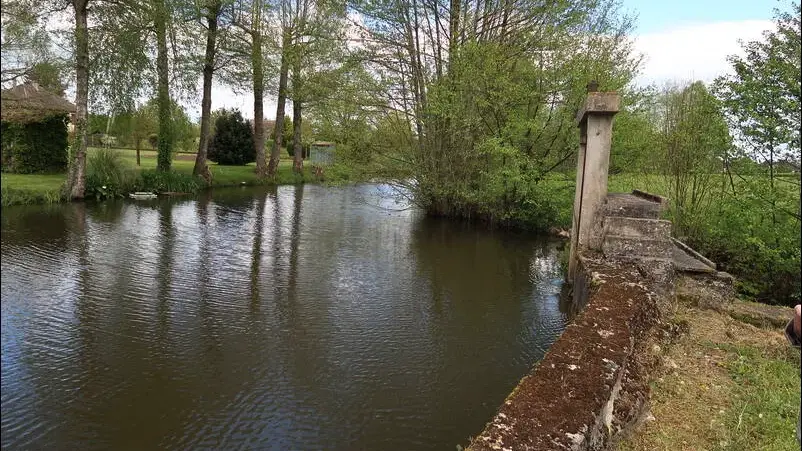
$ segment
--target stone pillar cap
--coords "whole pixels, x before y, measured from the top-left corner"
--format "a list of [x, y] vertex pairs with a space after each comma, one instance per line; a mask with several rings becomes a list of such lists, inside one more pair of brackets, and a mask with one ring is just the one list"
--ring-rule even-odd
[[619, 111], [620, 105], [620, 97], [618, 93], [614, 92], [589, 92], [585, 100], [576, 117], [576, 124], [581, 125], [586, 119], [588, 114], [609, 115], [614, 115]]

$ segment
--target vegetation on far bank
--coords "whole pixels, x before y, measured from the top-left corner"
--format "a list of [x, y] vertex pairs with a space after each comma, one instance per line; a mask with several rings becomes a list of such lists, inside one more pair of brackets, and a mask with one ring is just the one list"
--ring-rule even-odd
[[[340, 163], [326, 167], [322, 173], [315, 174], [313, 166], [307, 163], [301, 176], [292, 171], [292, 160], [285, 159], [281, 160], [274, 178], [267, 179], [259, 177], [255, 172], [255, 165], [225, 166], [214, 163], [209, 164], [212, 175], [212, 184], [207, 184], [203, 180], [192, 175], [194, 154], [181, 154], [174, 156], [170, 173], [157, 171], [156, 151], [141, 150], [140, 166], [136, 166], [136, 152], [132, 149], [105, 149], [89, 148], [87, 196], [90, 200], [112, 197], [122, 197], [133, 191], [166, 192], [194, 192], [200, 189], [231, 186], [276, 185], [316, 182], [335, 184], [361, 181], [389, 176], [378, 167], [357, 169]], [[63, 190], [66, 174], [22, 174], [4, 173], [0, 175], [2, 207], [15, 205], [56, 203], [64, 201]], [[103, 162], [93, 167], [94, 156], [103, 156]], [[108, 158], [108, 153], [116, 154], [117, 158]]]

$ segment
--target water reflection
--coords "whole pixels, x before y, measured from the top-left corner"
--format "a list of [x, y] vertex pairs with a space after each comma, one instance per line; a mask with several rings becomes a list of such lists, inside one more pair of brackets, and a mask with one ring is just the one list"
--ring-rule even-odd
[[560, 280], [554, 245], [525, 235], [486, 231], [475, 226], [422, 218], [411, 210], [385, 210], [393, 203], [370, 185], [341, 188], [302, 185], [267, 189], [220, 190], [194, 198], [26, 209], [3, 209], [2, 231], [2, 448], [132, 449], [243, 448], [270, 449], [448, 449], [480, 430], [510, 389], [556, 338], [567, 320], [559, 301]]

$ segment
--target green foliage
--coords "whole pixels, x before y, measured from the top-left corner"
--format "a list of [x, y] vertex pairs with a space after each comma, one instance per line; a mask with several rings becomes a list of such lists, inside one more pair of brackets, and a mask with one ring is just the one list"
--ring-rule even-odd
[[119, 153], [110, 149], [98, 149], [93, 152], [89, 153], [87, 159], [86, 186], [86, 196], [98, 200], [117, 197], [123, 197], [134, 189], [137, 179], [137, 175], [131, 165], [121, 157]]
[[660, 118], [657, 105], [660, 99], [659, 95], [652, 87], [639, 90], [625, 90], [622, 94], [622, 109], [614, 118], [609, 174], [632, 173], [645, 173], [658, 169], [655, 160], [655, 147], [660, 141], [660, 133], [657, 128]]
[[776, 11], [776, 30], [764, 31], [762, 40], [748, 42], [742, 45], [745, 56], [733, 55], [728, 58], [734, 73], [716, 80], [717, 95], [721, 98], [739, 140], [743, 142], [746, 153], [758, 160], [776, 160], [782, 155], [798, 163], [800, 156], [800, 89], [800, 68], [802, 57], [802, 36], [800, 30], [800, 3], [794, 3], [788, 12]]
[[43, 121], [25, 124], [20, 124], [3, 122], [0, 129], [2, 144], [2, 172], [26, 173], [53, 172], [65, 171], [67, 164], [67, 156], [68, 136], [66, 122], [66, 115], [57, 115], [50, 117]]
[[695, 82], [683, 88], [670, 89], [662, 95], [663, 110], [659, 168], [668, 180], [671, 215], [675, 233], [682, 238], [700, 234], [701, 222], [711, 204], [714, 185], [714, 174], [720, 173], [723, 167], [722, 163], [732, 147], [732, 140], [718, 100], [709, 93], [703, 83]]
[[[741, 182], [736, 185], [737, 194], [729, 192], [717, 197], [714, 208], [705, 217], [700, 232], [689, 239], [689, 243], [713, 260], [719, 263], [722, 269], [737, 276], [739, 293], [762, 302], [777, 303], [791, 306], [800, 302], [800, 286], [799, 269], [802, 262], [800, 258], [800, 224], [798, 219], [786, 213], [776, 212], [773, 216], [769, 205], [749, 190], [751, 182]], [[782, 204], [788, 207], [799, 204], [798, 180], [785, 183]], [[722, 176], [723, 182], [728, 181]]]
[[[310, 143], [302, 143], [302, 158], [305, 159], [309, 157], [310, 147]], [[293, 145], [291, 140], [289, 145], [286, 148], [287, 152], [290, 157], [294, 157], [295, 154]]]
[[188, 173], [173, 171], [163, 171], [143, 170], [140, 174], [140, 179], [137, 185], [137, 191], [142, 191], [160, 193], [170, 192], [183, 193], [194, 193], [204, 186], [203, 180]]
[[148, 138], [148, 143], [152, 149], [156, 149], [158, 145], [158, 134], [154, 133], [150, 133], [147, 138]]
[[[552, 193], [545, 179], [573, 167], [578, 146], [575, 115], [586, 94], [589, 81], [597, 80], [601, 91], [620, 91], [633, 79], [638, 62], [627, 36], [632, 23], [618, 12], [614, 3], [577, 0], [535, 7], [532, 3], [490, 4], [480, 7], [470, 3], [465, 18], [453, 17], [457, 27], [465, 27], [465, 38], [420, 44], [426, 50], [412, 56], [382, 59], [380, 72], [396, 71], [388, 82], [399, 95], [407, 95], [396, 135], [406, 137], [402, 145], [406, 153], [392, 156], [409, 164], [415, 181], [408, 184], [417, 204], [433, 214], [485, 219], [494, 223], [545, 228], [560, 220], [564, 199], [571, 199], [571, 192]], [[370, 30], [378, 42], [417, 42], [421, 35], [436, 36], [437, 30], [418, 15], [432, 14], [426, 5], [399, 15], [392, 11], [393, 6], [383, 2], [367, 2], [365, 15], [377, 23]], [[538, 18], [516, 24], [503, 31], [487, 24], [504, 21], [509, 14]], [[412, 32], [420, 25], [425, 31]], [[399, 43], [400, 49], [412, 45]]]
[[46, 90], [59, 96], [64, 96], [66, 86], [62, 79], [62, 68], [58, 65], [50, 61], [43, 61], [34, 65], [26, 77], [28, 81], [37, 83], [41, 87]]
[[208, 153], [209, 160], [222, 165], [244, 165], [255, 161], [255, 150], [253, 146], [253, 133], [250, 122], [244, 119], [238, 110], [231, 110], [219, 115], [215, 124], [215, 133], [210, 142]]

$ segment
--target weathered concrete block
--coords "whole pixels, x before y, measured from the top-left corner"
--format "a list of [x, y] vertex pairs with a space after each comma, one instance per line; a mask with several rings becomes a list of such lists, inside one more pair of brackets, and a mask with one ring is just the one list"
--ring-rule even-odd
[[673, 244], [667, 240], [663, 240], [631, 237], [627, 236], [608, 235], [604, 237], [602, 248], [603, 253], [606, 257], [615, 258], [621, 256], [630, 258], [641, 257], [653, 257], [671, 259], [672, 254]]
[[627, 237], [643, 238], [659, 240], [670, 240], [672, 226], [671, 222], [666, 220], [637, 218], [618, 216], [609, 216], [604, 219], [604, 234]]
[[702, 308], [709, 308], [717, 310], [723, 310], [735, 297], [735, 293], [732, 276], [724, 272], [716, 272], [708, 274], [700, 273], [689, 273], [685, 272], [679, 277], [676, 286], [677, 297], [685, 301]]
[[587, 94], [585, 102], [578, 112], [575, 123], [579, 124], [587, 118], [588, 114], [605, 114], [612, 115], [617, 113], [620, 108], [620, 95], [614, 92], [591, 92]]
[[661, 212], [666, 207], [664, 203], [654, 201], [628, 193], [608, 193], [606, 199], [604, 210], [604, 216], [610, 216], [651, 219], [659, 219]]

